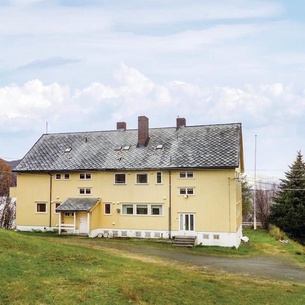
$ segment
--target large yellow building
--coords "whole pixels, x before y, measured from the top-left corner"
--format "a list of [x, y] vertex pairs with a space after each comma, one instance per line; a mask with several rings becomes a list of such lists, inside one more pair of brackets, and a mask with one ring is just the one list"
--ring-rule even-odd
[[117, 122], [117, 130], [107, 131], [49, 134], [44, 134], [24, 157], [15, 170], [17, 174], [17, 187], [11, 189], [11, 196], [17, 197], [16, 225], [18, 230], [51, 230], [58, 229], [60, 233], [64, 231], [91, 236], [161, 238], [172, 238], [179, 235], [196, 237], [196, 244], [239, 247], [242, 231], [242, 207], [240, 175], [243, 171], [243, 153], [241, 124], [230, 124], [187, 126], [185, 118], [178, 118], [175, 127], [163, 128], [149, 128], [149, 119], [142, 115], [138, 119], [138, 129], [128, 130], [125, 122]]

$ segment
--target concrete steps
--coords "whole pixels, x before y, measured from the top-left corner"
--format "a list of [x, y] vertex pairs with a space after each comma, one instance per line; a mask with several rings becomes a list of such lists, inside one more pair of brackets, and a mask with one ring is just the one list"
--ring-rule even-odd
[[175, 246], [186, 247], [194, 247], [195, 245], [196, 240], [196, 236], [175, 236], [173, 241], [173, 245]]

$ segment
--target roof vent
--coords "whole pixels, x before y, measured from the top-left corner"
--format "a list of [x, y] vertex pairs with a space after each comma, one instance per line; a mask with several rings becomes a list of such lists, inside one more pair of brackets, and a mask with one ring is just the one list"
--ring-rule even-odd
[[72, 148], [71, 147], [67, 147], [69, 148], [66, 148], [64, 152], [67, 153], [71, 152]]
[[163, 148], [163, 144], [160, 144], [156, 146], [156, 150], [161, 150]]

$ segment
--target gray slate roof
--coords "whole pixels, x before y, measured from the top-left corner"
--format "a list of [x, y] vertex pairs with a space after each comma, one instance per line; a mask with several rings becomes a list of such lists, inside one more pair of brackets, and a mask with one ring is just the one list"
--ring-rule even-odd
[[61, 204], [60, 205], [56, 210], [59, 211], [90, 211], [93, 206], [101, 199], [97, 198], [68, 198], [66, 201]]
[[[167, 128], [149, 128], [149, 141], [147, 147], [137, 147], [138, 133], [137, 129], [122, 131], [109, 131], [83, 132], [50, 134], [43, 134], [14, 170], [18, 172], [29, 171], [60, 171], [93, 170], [130, 170], [153, 169], [196, 168], [238, 168], [242, 151], [242, 144], [241, 123], [231, 124], [207, 125], [181, 127], [177, 129], [173, 127]], [[118, 149], [125, 146], [131, 146], [128, 150]], [[157, 145], [163, 145], [162, 149], [156, 149]]]

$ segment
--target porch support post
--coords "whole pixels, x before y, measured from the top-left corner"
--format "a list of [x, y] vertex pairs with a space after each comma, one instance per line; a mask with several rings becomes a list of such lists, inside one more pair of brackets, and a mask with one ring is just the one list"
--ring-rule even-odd
[[61, 210], [59, 213], [59, 236], [61, 233], [61, 220], [62, 222], [61, 217]]
[[73, 232], [75, 235], [76, 231], [76, 210], [74, 213], [74, 225]]
[[87, 215], [87, 227], [88, 237], [90, 233], [90, 212], [88, 212]]

